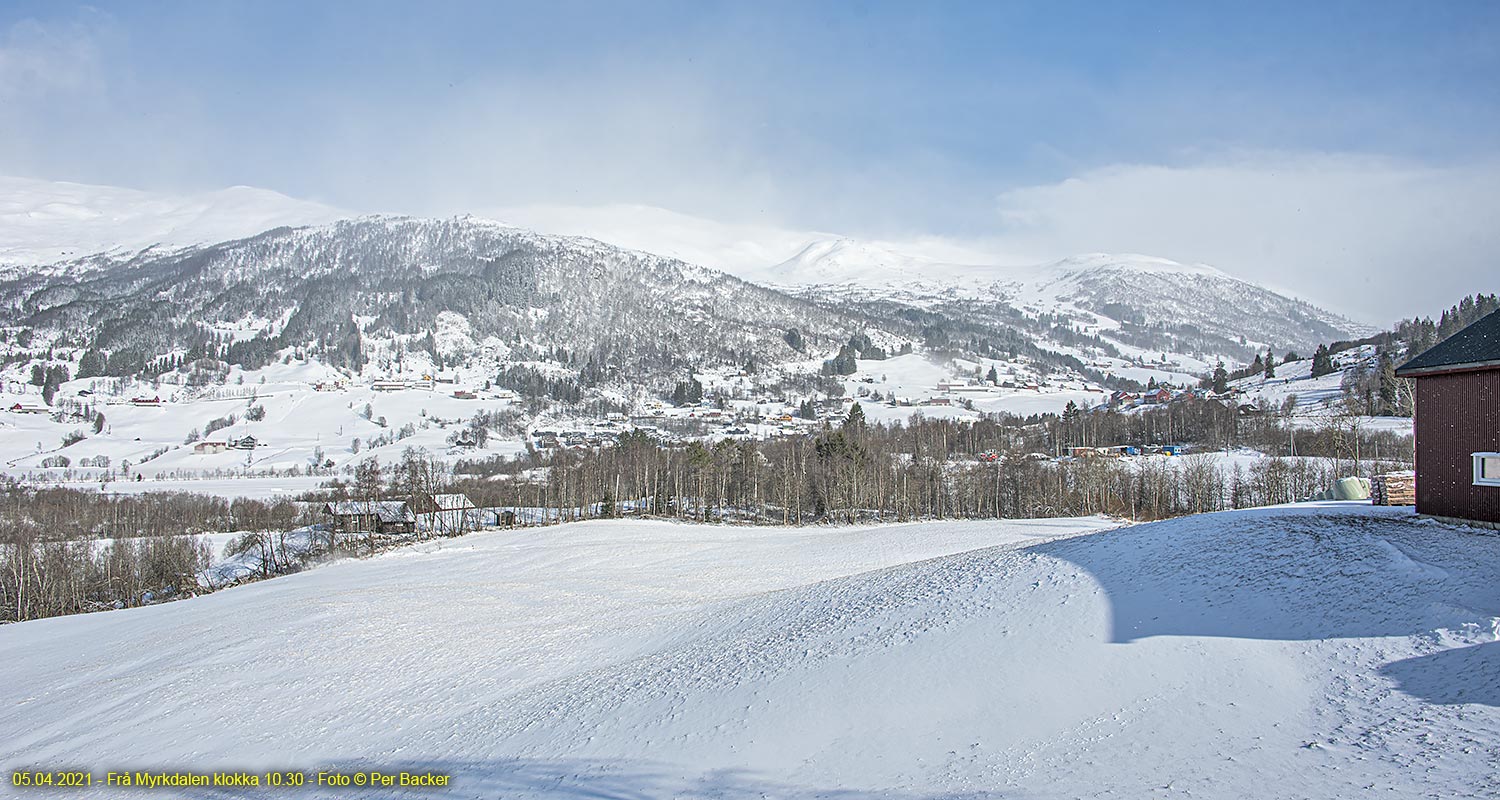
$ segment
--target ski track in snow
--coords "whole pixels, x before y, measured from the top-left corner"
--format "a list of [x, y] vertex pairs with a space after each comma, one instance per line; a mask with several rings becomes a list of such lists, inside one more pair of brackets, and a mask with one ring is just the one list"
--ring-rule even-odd
[[604, 522], [462, 537], [156, 607], [36, 622], [0, 628], [0, 654], [13, 677], [0, 728], [25, 732], [0, 745], [0, 766], [430, 768], [454, 774], [453, 797], [1233, 797], [1500, 797], [1500, 591], [1500, 538], [1359, 504], [1319, 504], [1206, 515], [1085, 535], [1111, 526], [1106, 519], [940, 523], [833, 529], [748, 529], [638, 522]]

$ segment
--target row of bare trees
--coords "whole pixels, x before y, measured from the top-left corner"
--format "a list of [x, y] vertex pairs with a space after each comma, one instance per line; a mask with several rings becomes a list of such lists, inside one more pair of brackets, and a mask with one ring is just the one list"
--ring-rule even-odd
[[190, 493], [158, 493], [122, 495], [63, 488], [29, 488], [13, 482], [0, 483], [0, 623], [110, 608], [132, 606], [200, 591], [198, 574], [210, 566], [211, 552], [201, 533], [241, 530], [268, 537], [307, 522], [307, 509], [287, 500], [270, 503], [244, 499], [229, 500]]
[[197, 573], [209, 566], [210, 552], [201, 537], [185, 535], [105, 540], [91, 539], [25, 539], [8, 529], [0, 543], [0, 621], [17, 621], [148, 603], [197, 591]]
[[[701, 520], [735, 520], [781, 524], [889, 519], [1032, 517], [1106, 513], [1145, 519], [1298, 500], [1310, 496], [1346, 474], [1369, 475], [1409, 465], [1409, 441], [1387, 432], [1331, 424], [1296, 430], [1272, 417], [1243, 418], [1218, 403], [1204, 402], [1139, 414], [1103, 413], [1072, 419], [917, 420], [906, 426], [869, 426], [857, 407], [843, 424], [809, 437], [668, 444], [636, 431], [622, 436], [617, 446], [598, 450], [559, 451], [514, 468], [511, 480], [469, 479], [462, 488], [481, 505], [551, 508], [557, 518], [570, 519], [637, 513]], [[1055, 459], [1073, 445], [1182, 443], [1186, 440], [1201, 451], [1233, 449], [1253, 443], [1274, 455], [1261, 459], [1225, 459], [1204, 452], [1169, 460]]]

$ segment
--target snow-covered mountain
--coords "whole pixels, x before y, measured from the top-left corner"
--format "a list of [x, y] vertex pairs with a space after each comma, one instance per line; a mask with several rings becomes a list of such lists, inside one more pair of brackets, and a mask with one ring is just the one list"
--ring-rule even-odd
[[122, 257], [150, 248], [164, 251], [242, 238], [277, 227], [321, 224], [349, 216], [348, 212], [263, 189], [239, 186], [211, 192], [181, 195], [155, 193], [123, 188], [0, 176], [0, 266], [35, 268], [103, 253]]
[[1203, 264], [1182, 264], [1171, 260], [1139, 255], [1097, 253], [1077, 256], [1018, 273], [997, 283], [994, 288], [1019, 308], [1045, 313], [1084, 311], [1096, 317], [1105, 328], [1160, 326], [1179, 329], [1197, 328], [1279, 348], [1308, 348], [1320, 342], [1366, 335], [1374, 329], [1296, 299], [1281, 295]]
[[[451, 359], [457, 348], [449, 346], [437, 321], [445, 313], [461, 319], [472, 342], [499, 341], [512, 359], [579, 368], [589, 363], [617, 367], [619, 382], [633, 383], [718, 365], [799, 363], [798, 371], [813, 371], [853, 336], [872, 336], [891, 352], [930, 340], [945, 352], [1021, 356], [1067, 370], [1081, 365], [1035, 330], [999, 329], [995, 320], [910, 319], [904, 306], [865, 308], [824, 303], [676, 259], [583, 238], [542, 234], [475, 217], [435, 220], [388, 216], [345, 218], [326, 224], [252, 232], [262, 225], [340, 215], [338, 211], [255, 190], [237, 189], [185, 200], [105, 187], [15, 181], [20, 191], [10, 207], [27, 234], [12, 233], [14, 252], [45, 258], [44, 242], [80, 242], [66, 259], [0, 273], [0, 323], [24, 331], [4, 350], [17, 363], [50, 362], [58, 352], [70, 353], [75, 375], [125, 375], [206, 355], [255, 370], [291, 349], [335, 367], [386, 369], [416, 348]], [[881, 244], [832, 239], [814, 241], [793, 258], [759, 271], [764, 284], [804, 283], [803, 265], [819, 267], [825, 280], [860, 271], [872, 261], [885, 262], [891, 281], [908, 287], [919, 274], [940, 285], [939, 261]]]
[[[1151, 350], [1240, 357], [1240, 347], [1310, 348], [1321, 342], [1367, 335], [1374, 329], [1228, 274], [1207, 264], [1187, 264], [1149, 255], [1090, 253], [1042, 264], [984, 262], [983, 254], [945, 247], [904, 246], [835, 236], [816, 236], [789, 257], [764, 269], [739, 271], [745, 279], [782, 288], [826, 305], [900, 306], [995, 318], [997, 303], [1033, 318], [1057, 316], [1089, 332], [1119, 332], [1119, 342]], [[1151, 329], [1178, 337], [1179, 342], [1151, 333]]]
[[223, 357], [223, 338], [231, 337], [232, 360], [259, 366], [285, 346], [311, 349], [335, 365], [358, 368], [367, 362], [372, 339], [390, 339], [392, 347], [437, 347], [400, 338], [435, 335], [441, 313], [461, 316], [475, 342], [489, 338], [538, 359], [562, 349], [582, 360], [613, 365], [641, 378], [694, 363], [801, 358], [782, 338], [788, 328], [797, 328], [810, 347], [826, 347], [863, 329], [861, 320], [711, 270], [586, 239], [548, 236], [476, 218], [433, 220], [398, 217], [363, 217], [310, 228], [278, 228], [250, 238], [163, 254], [151, 252], [102, 264], [82, 274], [33, 273], [0, 282], [0, 323], [34, 330], [56, 344], [98, 351], [126, 367], [144, 366], [160, 355], [211, 351]]
[[1320, 342], [1367, 335], [1372, 329], [1297, 299], [1287, 297], [1202, 264], [1183, 264], [1163, 258], [1131, 254], [1084, 254], [1036, 266], [990, 266], [955, 264], [844, 239], [828, 239], [811, 243], [796, 256], [765, 272], [767, 281], [829, 306], [858, 305], [909, 306], [974, 322], [1009, 315], [1064, 324], [1079, 334], [1104, 336], [1118, 348], [1192, 355], [1212, 361], [1212, 357], [1248, 358], [1252, 349], [1309, 349]]
[[[584, 213], [576, 224], [614, 241], [537, 233], [475, 217], [433, 220], [393, 217], [354, 218], [336, 209], [245, 186], [183, 198], [105, 187], [0, 177], [0, 302], [8, 303], [0, 323], [49, 333], [46, 340], [123, 356], [117, 366], [142, 365], [233, 329], [241, 350], [251, 346], [265, 359], [274, 347], [310, 345], [322, 353], [357, 327], [362, 337], [436, 335], [435, 316], [446, 309], [466, 318], [478, 336], [520, 341], [539, 355], [556, 349], [663, 370], [754, 357], [779, 361], [828, 357], [851, 335], [870, 334], [893, 348], [909, 343], [952, 355], [1025, 356], [1077, 371], [1092, 364], [1095, 380], [1134, 373], [1147, 362], [1176, 361], [1171, 373], [1195, 374], [1219, 358], [1244, 362], [1267, 347], [1308, 351], [1317, 343], [1367, 334], [1366, 327], [1210, 268], [1145, 256], [1090, 254], [1034, 267], [985, 263], [984, 255], [944, 241], [893, 243], [781, 230], [769, 225], [723, 225], [647, 207], [612, 207]], [[564, 209], [527, 214], [514, 208], [501, 214], [559, 230], [570, 228]], [[792, 327], [807, 341], [795, 349], [782, 342]]]

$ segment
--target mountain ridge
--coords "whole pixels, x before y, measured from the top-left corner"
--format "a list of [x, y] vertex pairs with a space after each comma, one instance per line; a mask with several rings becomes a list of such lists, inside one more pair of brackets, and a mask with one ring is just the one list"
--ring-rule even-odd
[[[785, 361], [833, 352], [842, 338], [872, 334], [892, 348], [904, 344], [978, 354], [1027, 352], [1077, 369], [1088, 360], [1142, 361], [1147, 354], [1184, 353], [1199, 367], [1221, 357], [1247, 360], [1254, 351], [1309, 348], [1318, 342], [1361, 335], [1366, 327], [1210, 267], [1146, 255], [1089, 253], [1031, 267], [962, 264], [890, 243], [816, 234], [786, 260], [757, 269], [722, 270], [585, 235], [545, 233], [473, 213], [437, 219], [393, 214], [358, 215], [245, 186], [173, 200], [131, 190], [2, 178], [27, 190], [0, 208], [0, 218], [29, 220], [9, 243], [33, 236], [32, 255], [50, 223], [66, 234], [81, 219], [96, 245], [111, 225], [130, 234], [99, 252], [0, 272], [0, 297], [12, 305], [2, 322], [90, 334], [95, 349], [118, 349], [134, 339], [136, 365], [173, 351], [191, 351], [202, 338], [170, 313], [148, 309], [147, 286], [212, 326], [224, 328], [243, 320], [281, 320], [322, 343], [353, 336], [347, 326], [404, 337], [430, 332], [439, 296], [463, 313], [488, 315], [478, 334], [532, 340], [539, 347], [603, 354], [625, 343], [650, 351], [653, 375], [677, 363], [748, 356]], [[515, 252], [525, 268], [484, 266]], [[283, 342], [283, 329], [264, 328], [249, 335]], [[715, 331], [707, 348], [683, 326]], [[780, 341], [794, 327], [805, 343], [794, 348]], [[237, 235], [202, 243], [189, 240], [227, 232]], [[675, 314], [639, 310], [642, 306], [677, 307]], [[154, 334], [129, 333], [147, 319]], [[390, 301], [392, 286], [406, 293], [401, 304]], [[360, 298], [337, 296], [338, 281]], [[692, 218], [677, 214], [673, 224], [690, 227]], [[589, 290], [602, 282], [612, 286], [608, 295]], [[339, 312], [314, 310], [310, 297]], [[285, 224], [240, 234], [271, 221]], [[163, 274], [185, 285], [166, 287]], [[116, 318], [134, 314], [135, 326]]]

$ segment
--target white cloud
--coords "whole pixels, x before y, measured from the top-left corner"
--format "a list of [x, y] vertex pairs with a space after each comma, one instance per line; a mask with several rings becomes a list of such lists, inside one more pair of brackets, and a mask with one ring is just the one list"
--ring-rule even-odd
[[1083, 251], [1140, 252], [1191, 262], [1207, 262], [1245, 279], [1287, 291], [1360, 319], [1382, 324], [1415, 313], [1431, 313], [1472, 292], [1500, 290], [1500, 227], [1494, 224], [1495, 209], [1500, 207], [1500, 161], [1444, 166], [1421, 165], [1377, 157], [1251, 153], [1193, 166], [1121, 165], [1090, 171], [1057, 183], [1015, 189], [999, 195], [998, 210], [1002, 231], [991, 246], [1041, 261]]
[[[1487, 161], [1461, 166], [1431, 166], [1369, 156], [1247, 153], [1189, 166], [1126, 164], [1088, 171], [1058, 182], [1006, 191], [998, 199], [999, 230], [992, 236], [965, 239], [867, 228], [858, 235], [889, 249], [942, 262], [1023, 267], [1086, 252], [1143, 253], [1189, 263], [1207, 263], [1242, 278], [1299, 297], [1365, 322], [1384, 325], [1406, 316], [1434, 314], [1470, 293], [1500, 291], [1500, 228], [1492, 223], [1493, 210], [1500, 206], [1500, 161]], [[762, 221], [720, 222], [644, 206], [521, 205], [475, 212], [547, 232], [582, 235], [670, 255], [752, 277], [794, 254], [809, 242], [838, 234]]]
[[[811, 243], [840, 238], [839, 233], [784, 227], [763, 222], [727, 223], [650, 206], [632, 205], [585, 206], [535, 205], [474, 210], [480, 216], [547, 233], [583, 236], [634, 249], [655, 253], [722, 270], [749, 280], [768, 280], [768, 270], [794, 257]], [[946, 265], [985, 265], [1000, 261], [992, 251], [975, 249], [962, 241], [939, 236], [918, 236], [867, 240], [869, 247]]]
[[61, 93], [92, 93], [102, 89], [105, 82], [101, 42], [111, 25], [111, 19], [101, 12], [88, 9], [72, 20], [61, 22], [44, 22], [34, 19], [26, 19], [15, 23], [0, 36], [0, 99], [39, 98]]

